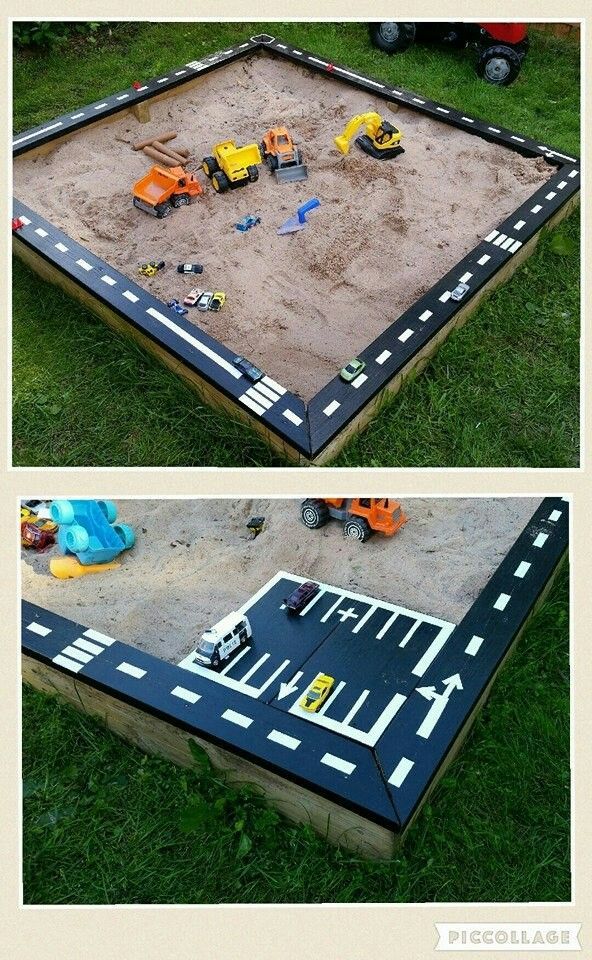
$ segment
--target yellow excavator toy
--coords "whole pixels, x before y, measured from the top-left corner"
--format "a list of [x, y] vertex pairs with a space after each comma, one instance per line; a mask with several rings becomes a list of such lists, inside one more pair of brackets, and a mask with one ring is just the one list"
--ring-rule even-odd
[[347, 124], [342, 134], [334, 138], [334, 142], [341, 153], [345, 155], [349, 152], [350, 142], [361, 126], [365, 124], [365, 133], [356, 138], [355, 142], [364, 152], [377, 159], [387, 159], [395, 157], [404, 152], [404, 148], [400, 144], [402, 132], [394, 126], [374, 112], [367, 112], [353, 117]]

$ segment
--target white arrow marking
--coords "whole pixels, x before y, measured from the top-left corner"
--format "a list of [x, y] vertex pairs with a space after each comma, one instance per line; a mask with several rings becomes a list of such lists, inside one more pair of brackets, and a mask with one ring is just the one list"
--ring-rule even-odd
[[288, 683], [281, 683], [277, 697], [278, 701], [291, 694], [296, 693], [298, 690], [297, 684], [299, 680], [303, 675], [303, 671], [298, 671]]
[[443, 680], [444, 687], [444, 691], [440, 693], [436, 692], [435, 686], [431, 686], [416, 688], [419, 693], [427, 699], [433, 701], [432, 705], [424, 720], [416, 732], [418, 736], [420, 736], [425, 739], [429, 738], [440, 717], [444, 711], [454, 688], [462, 691], [463, 687], [460, 676], [458, 673]]

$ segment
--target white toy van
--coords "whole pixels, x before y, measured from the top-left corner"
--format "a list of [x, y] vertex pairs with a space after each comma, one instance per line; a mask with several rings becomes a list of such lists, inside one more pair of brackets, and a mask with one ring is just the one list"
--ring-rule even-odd
[[195, 653], [195, 661], [201, 665], [217, 669], [223, 661], [227, 660], [234, 651], [243, 646], [253, 635], [248, 617], [237, 612], [232, 612], [208, 630], [203, 633], [200, 640]]

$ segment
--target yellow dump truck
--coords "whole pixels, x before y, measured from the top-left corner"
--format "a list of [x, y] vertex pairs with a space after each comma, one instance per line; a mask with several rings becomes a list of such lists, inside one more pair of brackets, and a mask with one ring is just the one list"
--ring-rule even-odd
[[263, 162], [258, 145], [254, 143], [238, 148], [233, 140], [226, 140], [214, 146], [212, 155], [203, 158], [202, 167], [205, 174], [209, 177], [216, 192], [222, 193], [257, 180], [259, 175], [258, 166]]

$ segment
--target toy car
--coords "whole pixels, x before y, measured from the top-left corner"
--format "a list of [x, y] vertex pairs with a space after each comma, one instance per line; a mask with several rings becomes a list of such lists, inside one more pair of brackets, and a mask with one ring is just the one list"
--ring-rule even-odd
[[451, 299], [458, 301], [462, 300], [470, 288], [467, 283], [459, 283], [451, 293]]
[[55, 537], [54, 533], [57, 528], [54, 523], [53, 529], [41, 527], [36, 523], [31, 521], [23, 521], [20, 526], [21, 542], [22, 547], [31, 549], [42, 550], [55, 543]]
[[193, 288], [185, 297], [183, 302], [185, 306], [195, 306], [200, 298], [204, 291], [200, 288]]
[[197, 302], [197, 309], [201, 311], [206, 311], [209, 309], [211, 300], [213, 296], [213, 292], [206, 292], [208, 291], [202, 293]]
[[209, 305], [209, 309], [213, 311], [217, 312], [221, 309], [224, 304], [226, 300], [226, 294], [221, 291], [215, 291], [210, 301]]
[[365, 368], [365, 362], [357, 358], [352, 360], [342, 368], [339, 375], [342, 380], [349, 383], [353, 381]]
[[245, 358], [241, 356], [236, 356], [233, 360], [233, 364], [249, 379], [253, 382], [258, 382], [264, 375], [263, 371], [257, 367]]
[[252, 227], [261, 223], [261, 218], [258, 216], [250, 215], [246, 215], [238, 221], [235, 225], [235, 229], [241, 232], [245, 232], [252, 228]]
[[326, 700], [335, 682], [334, 678], [321, 674], [315, 680], [299, 702], [300, 707], [308, 711], [313, 712], [317, 712]]
[[288, 598], [284, 599], [284, 602], [287, 612], [292, 614], [299, 613], [313, 598], [320, 591], [320, 585], [313, 581], [306, 581], [298, 586]]
[[180, 315], [184, 315], [188, 313], [188, 310], [181, 305], [178, 299], [173, 299], [167, 302], [167, 306], [171, 309], [176, 313]]
[[162, 261], [150, 261], [141, 265], [139, 269], [139, 274], [144, 276], [151, 277], [155, 275], [159, 270], [164, 268], [166, 262]]
[[188, 274], [188, 273], [201, 274], [203, 271], [203, 265], [196, 263], [185, 263], [177, 265], [177, 273]]

